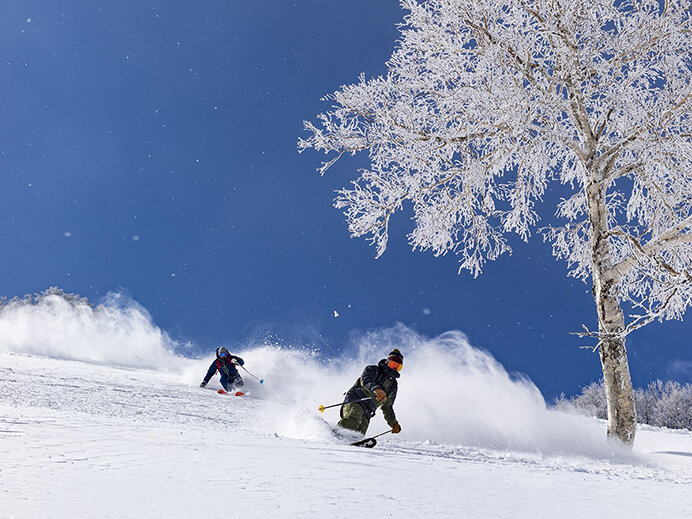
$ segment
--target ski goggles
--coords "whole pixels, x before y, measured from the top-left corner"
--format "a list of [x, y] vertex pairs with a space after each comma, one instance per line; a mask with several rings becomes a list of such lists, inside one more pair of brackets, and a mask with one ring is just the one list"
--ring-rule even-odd
[[387, 364], [388, 367], [398, 372], [402, 371], [403, 366], [404, 365], [393, 360], [389, 360]]
[[219, 353], [219, 357], [223, 358], [227, 358], [229, 355], [229, 353], [225, 351]]

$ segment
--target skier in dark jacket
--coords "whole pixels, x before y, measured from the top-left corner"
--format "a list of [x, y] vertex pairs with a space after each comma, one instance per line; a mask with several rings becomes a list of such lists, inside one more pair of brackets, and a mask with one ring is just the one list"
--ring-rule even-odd
[[230, 354], [226, 347], [221, 347], [216, 350], [216, 358], [211, 365], [204, 379], [199, 387], [205, 387], [211, 378], [215, 375], [217, 371], [220, 373], [220, 381], [225, 391], [229, 392], [233, 388], [239, 388], [243, 386], [244, 382], [237, 370], [236, 365], [244, 366], [244, 362], [242, 358]]
[[383, 359], [376, 365], [370, 365], [365, 368], [361, 376], [346, 394], [341, 411], [341, 419], [337, 424], [344, 428], [366, 434], [370, 420], [375, 414], [377, 406], [381, 408], [384, 416], [393, 433], [399, 433], [401, 429], [394, 412], [393, 405], [397, 394], [399, 373], [403, 366], [403, 356], [398, 349], [394, 349], [389, 355], [387, 359]]

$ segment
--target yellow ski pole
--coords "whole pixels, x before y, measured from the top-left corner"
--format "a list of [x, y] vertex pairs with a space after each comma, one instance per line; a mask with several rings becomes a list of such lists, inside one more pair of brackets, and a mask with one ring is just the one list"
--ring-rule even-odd
[[[322, 405], [318, 406], [318, 411], [323, 413], [326, 409], [343, 405], [348, 402], [342, 402], [340, 403], [334, 404], [326, 406]], [[368, 397], [353, 401], [351, 402], [359, 402], [371, 399], [375, 397]]]

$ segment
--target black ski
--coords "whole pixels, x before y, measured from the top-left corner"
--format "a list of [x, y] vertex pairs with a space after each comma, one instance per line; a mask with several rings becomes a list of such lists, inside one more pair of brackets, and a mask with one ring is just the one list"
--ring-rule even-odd
[[350, 445], [368, 448], [372, 448], [377, 444], [377, 440], [373, 437], [369, 438], [368, 438], [351, 443]]

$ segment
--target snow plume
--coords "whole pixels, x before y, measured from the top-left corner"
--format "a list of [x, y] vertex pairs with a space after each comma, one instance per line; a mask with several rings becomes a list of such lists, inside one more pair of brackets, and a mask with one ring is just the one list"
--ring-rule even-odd
[[[598, 422], [581, 419], [549, 410], [538, 388], [524, 375], [510, 375], [500, 363], [488, 352], [471, 346], [463, 332], [451, 331], [434, 338], [423, 337], [404, 327], [397, 327], [384, 333], [384, 337], [393, 336], [406, 356], [399, 387], [399, 393], [395, 407], [399, 419], [415, 439], [447, 444], [457, 444], [485, 448], [518, 450], [556, 454], [563, 453], [575, 454], [606, 455], [613, 450], [605, 444], [605, 435]], [[369, 342], [382, 342], [381, 332], [363, 338]]]
[[[426, 338], [402, 325], [362, 335], [341, 357], [323, 360], [318, 353], [265, 345], [239, 353], [245, 358], [247, 368], [259, 371], [266, 382], [261, 386], [244, 374], [253, 394], [269, 402], [265, 425], [268, 429], [290, 437], [327, 438], [331, 435], [330, 426], [339, 420], [339, 407], [326, 410], [323, 416], [317, 412], [317, 406], [339, 403], [367, 364], [375, 364], [395, 347], [400, 348], [405, 357], [395, 410], [403, 429], [400, 440], [427, 441], [444, 445], [513, 450], [559, 455], [611, 456], [616, 446], [606, 442], [604, 427], [597, 421], [549, 410], [538, 388], [527, 377], [509, 374], [489, 352], [471, 346], [463, 333], [454, 330], [433, 338]], [[382, 432], [388, 428], [379, 411], [370, 426], [369, 433]]]
[[154, 325], [148, 312], [128, 296], [120, 293], [109, 293], [102, 304], [94, 307], [84, 298], [55, 289], [50, 289], [41, 294], [13, 300], [0, 305], [0, 351], [39, 355], [58, 359], [75, 360], [138, 368], [172, 369], [181, 363], [181, 359], [170, 354], [178, 345], [164, 332]]

